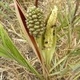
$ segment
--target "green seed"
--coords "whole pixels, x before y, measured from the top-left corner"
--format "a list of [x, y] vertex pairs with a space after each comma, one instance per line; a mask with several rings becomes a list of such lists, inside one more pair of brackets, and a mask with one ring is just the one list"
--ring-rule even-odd
[[39, 22], [35, 22], [35, 25], [39, 25], [40, 23]]

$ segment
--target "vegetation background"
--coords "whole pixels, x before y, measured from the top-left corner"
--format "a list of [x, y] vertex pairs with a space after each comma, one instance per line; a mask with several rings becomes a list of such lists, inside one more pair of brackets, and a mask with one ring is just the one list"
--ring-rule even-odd
[[[53, 57], [53, 61], [54, 65], [57, 65], [55, 64], [57, 61], [59, 66], [55, 66], [55, 68], [54, 72], [56, 73], [52, 74], [53, 80], [80, 80], [80, 1], [78, 0], [39, 0], [38, 6], [44, 10], [45, 18], [49, 14], [54, 5], [57, 5], [58, 7], [58, 16], [56, 24], [57, 30], [57, 42], [56, 49], [55, 53]], [[41, 68], [41, 66], [33, 51], [28, 42], [24, 39], [22, 31], [20, 27], [20, 25], [16, 16], [14, 5], [13, 1], [11, 0], [0, 0], [0, 24], [1, 22], [8, 33], [10, 37], [14, 43], [24, 56], [35, 68], [36, 69], [37, 69], [39, 73], [42, 73]], [[16, 61], [12, 60], [2, 57], [0, 57], [0, 80], [38, 80], [38, 78], [32, 73], [31, 73], [24, 68], [23, 66], [19, 65]], [[23, 7], [26, 15], [27, 6], [28, 8], [30, 5], [34, 5], [35, 1], [36, 0], [18, 0]], [[69, 51], [73, 51], [71, 56], [69, 57], [64, 61], [59, 62], [60, 60], [64, 60], [64, 58], [71, 52]], [[1, 43], [1, 39], [0, 41]]]

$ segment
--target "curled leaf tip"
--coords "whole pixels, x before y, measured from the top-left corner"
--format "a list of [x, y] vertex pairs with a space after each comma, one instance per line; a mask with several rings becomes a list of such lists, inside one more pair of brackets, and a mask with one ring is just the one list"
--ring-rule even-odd
[[58, 9], [56, 5], [54, 5], [54, 8], [53, 8], [48, 20], [47, 25], [47, 27], [51, 27], [51, 26], [55, 25], [57, 17], [57, 13]]

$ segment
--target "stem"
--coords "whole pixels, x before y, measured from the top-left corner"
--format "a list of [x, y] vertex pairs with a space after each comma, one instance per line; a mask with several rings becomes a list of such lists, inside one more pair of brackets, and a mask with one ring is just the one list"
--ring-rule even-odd
[[72, 24], [76, 18], [76, 14], [78, 10], [79, 6], [79, 0], [76, 0], [76, 5], [73, 17], [72, 20]]
[[[48, 69], [49, 64], [47, 64], [49, 63], [45, 64], [43, 55], [41, 53], [42, 57], [42, 64], [41, 64], [43, 72], [43, 77], [44, 75], [45, 80], [51, 80], [49, 74], [49, 67]], [[39, 48], [39, 49], [41, 52], [42, 53], [43, 44], [41, 43], [43, 43], [43, 39], [42, 38], [44, 37], [40, 36], [42, 37], [36, 38], [35, 39], [38, 44], [37, 44]], [[46, 55], [46, 57], [47, 57], [47, 56]], [[47, 59], [47, 61], [48, 61], [48, 60]]]
[[38, 7], [38, 0], [35, 0], [35, 6]]
[[71, 30], [72, 24], [71, 11], [71, 4], [70, 0], [67, 1], [68, 6], [68, 10], [69, 16], [67, 20], [68, 24], [68, 37], [69, 49], [71, 46]]
[[69, 25], [68, 30], [68, 36], [69, 48], [71, 47], [71, 25]]

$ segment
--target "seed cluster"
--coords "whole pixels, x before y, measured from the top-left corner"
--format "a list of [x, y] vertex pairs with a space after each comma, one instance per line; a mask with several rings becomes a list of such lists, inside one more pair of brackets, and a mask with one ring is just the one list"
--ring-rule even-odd
[[33, 7], [29, 7], [27, 13], [27, 21], [26, 19], [27, 26], [29, 30], [30, 34], [31, 34], [35, 37], [38, 37], [44, 33], [45, 29], [45, 25], [43, 13], [41, 10], [42, 9], [36, 8], [34, 5]]

